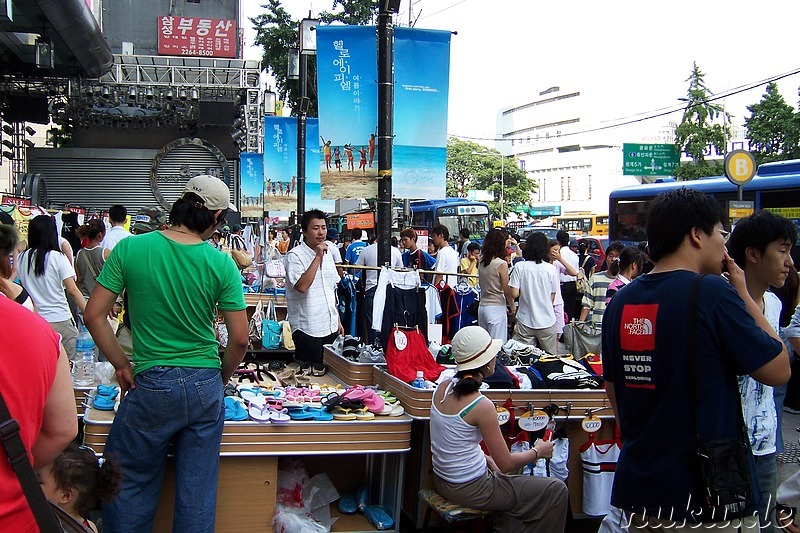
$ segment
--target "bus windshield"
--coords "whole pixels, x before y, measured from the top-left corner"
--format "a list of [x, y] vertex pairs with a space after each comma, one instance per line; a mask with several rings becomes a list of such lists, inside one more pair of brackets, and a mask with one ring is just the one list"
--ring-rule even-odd
[[458, 215], [456, 216], [439, 216], [438, 222], [448, 228], [451, 240], [457, 239], [461, 228], [468, 228], [470, 232], [470, 239], [474, 241], [483, 239], [488, 231], [488, 219], [486, 215]]

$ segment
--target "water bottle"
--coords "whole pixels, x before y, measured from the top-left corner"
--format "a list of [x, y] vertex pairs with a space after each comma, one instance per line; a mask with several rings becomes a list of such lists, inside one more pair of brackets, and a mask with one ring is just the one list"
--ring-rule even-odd
[[426, 388], [424, 376], [424, 372], [422, 371], [417, 371], [416, 373], [416, 377], [412, 382], [411, 386], [415, 388], [419, 388], [423, 389]]
[[74, 386], [90, 386], [94, 384], [94, 379], [95, 363], [96, 359], [95, 354], [95, 344], [90, 334], [84, 325], [81, 329], [76, 339], [76, 356], [73, 365], [72, 373]]

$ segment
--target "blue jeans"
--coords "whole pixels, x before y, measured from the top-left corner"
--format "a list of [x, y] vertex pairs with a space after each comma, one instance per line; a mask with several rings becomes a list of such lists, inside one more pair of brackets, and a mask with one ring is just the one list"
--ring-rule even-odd
[[220, 444], [224, 420], [223, 389], [220, 370], [174, 367], [154, 367], [136, 375], [136, 387], [127, 394], [121, 403], [108, 437], [104, 455], [117, 461], [122, 469], [121, 490], [112, 501], [102, 508], [105, 531], [124, 532], [151, 531], [160, 494], [169, 443], [174, 443], [175, 467], [175, 502], [173, 532], [214, 532]]
[[776, 453], [760, 456], [755, 456], [756, 473], [760, 488], [759, 503], [758, 507], [761, 525], [761, 532], [770, 533], [775, 530], [774, 526], [775, 522], [775, 512], [777, 485], [777, 468]]

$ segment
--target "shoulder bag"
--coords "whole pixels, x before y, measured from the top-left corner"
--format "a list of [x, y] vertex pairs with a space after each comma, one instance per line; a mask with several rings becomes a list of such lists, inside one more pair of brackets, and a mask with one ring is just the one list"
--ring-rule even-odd
[[577, 292], [582, 294], [589, 292], [590, 288], [589, 282], [585, 270], [585, 266], [590, 256], [587, 253], [582, 264], [580, 266], [577, 273], [576, 280], [576, 286]]
[[28, 504], [42, 533], [93, 533], [90, 529], [74, 519], [53, 503], [47, 501], [28, 457], [27, 451], [19, 434], [20, 426], [16, 419], [12, 418], [3, 398], [0, 393], [0, 439], [10, 464], [18, 479]]
[[262, 321], [262, 348], [266, 350], [275, 350], [280, 348], [283, 329], [282, 325], [278, 322], [274, 303], [274, 299], [270, 299], [267, 308], [266, 316]]
[[691, 412], [694, 419], [696, 447], [702, 485], [706, 500], [704, 504], [709, 510], [709, 519], [713, 521], [715, 517], [737, 518], [743, 516], [753, 500], [748, 459], [751, 453], [743, 418], [741, 402], [738, 393], [735, 409], [737, 413], [737, 437], [732, 439], [720, 439], [701, 443], [699, 439], [698, 395], [697, 390], [696, 354], [697, 324], [698, 319], [697, 306], [699, 288], [704, 275], [698, 275], [693, 281], [690, 291], [689, 300], [687, 352], [689, 377]]
[[265, 317], [263, 309], [263, 301], [259, 298], [257, 305], [249, 321], [249, 340], [254, 347], [258, 347], [262, 341], [262, 324]]

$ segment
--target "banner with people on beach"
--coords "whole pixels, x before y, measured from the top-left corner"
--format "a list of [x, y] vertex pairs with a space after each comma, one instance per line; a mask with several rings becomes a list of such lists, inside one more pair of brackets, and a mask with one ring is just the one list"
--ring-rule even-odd
[[[264, 120], [264, 160], [263, 164], [264, 210], [270, 212], [296, 211], [297, 203], [297, 117], [266, 116]], [[316, 208], [333, 213], [336, 203], [332, 200], [323, 200], [321, 196], [319, 167], [320, 147], [316, 141], [319, 137], [319, 124], [317, 118], [308, 118], [306, 122], [306, 171], [305, 204], [306, 210]]]
[[245, 152], [240, 154], [240, 212], [242, 217], [249, 217], [262, 218], [264, 209], [264, 177], [263, 154], [255, 153]]
[[[377, 34], [374, 26], [323, 26], [317, 28], [317, 74], [320, 127], [321, 157], [320, 164], [322, 198], [376, 198], [378, 185], [377, 134]], [[450, 32], [435, 30], [422, 30], [396, 27], [395, 31], [394, 54], [395, 88], [393, 162], [393, 196], [400, 198], [423, 199], [441, 198], [445, 196], [446, 157], [446, 134], [449, 76]]]

